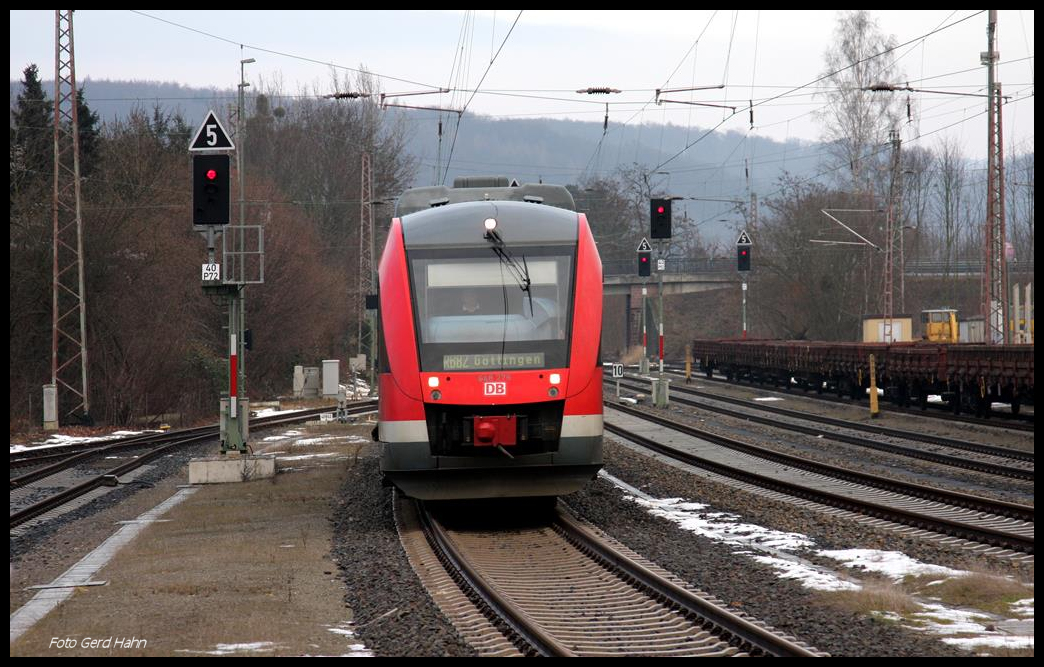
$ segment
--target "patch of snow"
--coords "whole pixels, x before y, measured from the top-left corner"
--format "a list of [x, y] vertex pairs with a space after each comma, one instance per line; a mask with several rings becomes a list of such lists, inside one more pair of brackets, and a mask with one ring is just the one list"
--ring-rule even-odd
[[899, 552], [864, 549], [851, 549], [831, 551], [825, 550], [816, 552], [818, 555], [842, 562], [847, 567], [866, 570], [883, 574], [898, 582], [908, 575], [939, 575], [955, 577], [964, 576], [967, 572], [924, 563]]

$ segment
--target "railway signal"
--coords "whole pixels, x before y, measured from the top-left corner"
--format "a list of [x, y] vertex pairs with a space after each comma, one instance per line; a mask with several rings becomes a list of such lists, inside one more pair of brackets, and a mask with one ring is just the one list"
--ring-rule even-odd
[[750, 246], [737, 246], [737, 270], [743, 272], [750, 271], [750, 263], [751, 259], [750, 250]]
[[[744, 229], [738, 238], [736, 243], [737, 253], [737, 270], [740, 272], [749, 272], [751, 267], [751, 261], [752, 241], [747, 233]], [[744, 275], [742, 285], [742, 338], [746, 340], [747, 334], [747, 292], [748, 286], [746, 277]]]
[[230, 220], [230, 159], [228, 155], [195, 155], [193, 159], [193, 225], [227, 225]]
[[652, 249], [647, 239], [643, 238], [637, 249], [638, 257], [638, 275], [641, 277], [649, 277], [651, 274], [651, 257]]
[[750, 271], [751, 254], [752, 246], [752, 242], [746, 231], [742, 231], [736, 243], [737, 253], [737, 270], [742, 272], [745, 271]]
[[650, 212], [650, 237], [656, 239], [671, 239], [671, 199], [655, 198], [651, 199]]
[[638, 275], [641, 277], [649, 277], [651, 274], [651, 251], [640, 251], [638, 254]]

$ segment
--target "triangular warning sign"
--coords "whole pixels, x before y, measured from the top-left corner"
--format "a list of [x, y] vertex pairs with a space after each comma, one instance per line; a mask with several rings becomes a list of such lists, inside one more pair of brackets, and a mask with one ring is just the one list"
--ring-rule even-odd
[[651, 246], [647, 239], [643, 237], [637, 249], [638, 252], [651, 252]]
[[235, 147], [213, 110], [210, 110], [190, 145], [189, 151], [234, 150]]
[[737, 240], [736, 245], [752, 245], [750, 238], [744, 229]]

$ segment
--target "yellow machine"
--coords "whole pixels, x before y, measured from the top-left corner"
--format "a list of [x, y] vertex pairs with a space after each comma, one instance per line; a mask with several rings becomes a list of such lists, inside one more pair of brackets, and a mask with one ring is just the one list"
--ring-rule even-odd
[[925, 337], [928, 341], [935, 342], [954, 343], [958, 342], [959, 334], [957, 319], [957, 311], [950, 309], [922, 310], [922, 321], [925, 326]]

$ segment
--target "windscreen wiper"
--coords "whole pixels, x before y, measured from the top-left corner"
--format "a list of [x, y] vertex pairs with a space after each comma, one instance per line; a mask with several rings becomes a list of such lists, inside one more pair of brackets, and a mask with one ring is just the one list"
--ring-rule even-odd
[[532, 294], [530, 289], [531, 281], [529, 275], [527, 262], [523, 253], [521, 266], [514, 258], [504, 244], [502, 237], [494, 229], [486, 231], [485, 238], [493, 244], [491, 247], [502, 263], [508, 267], [523, 292], [528, 293], [531, 315], [533, 316]]

